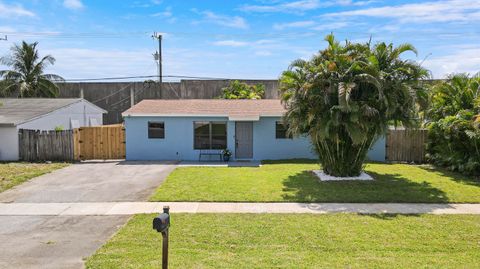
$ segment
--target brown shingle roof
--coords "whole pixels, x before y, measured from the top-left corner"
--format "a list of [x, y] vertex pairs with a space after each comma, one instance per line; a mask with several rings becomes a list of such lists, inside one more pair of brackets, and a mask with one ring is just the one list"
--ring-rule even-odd
[[236, 117], [241, 116], [280, 116], [284, 114], [285, 109], [279, 100], [273, 99], [251, 100], [234, 100], [212, 99], [184, 99], [180, 100], [144, 100], [129, 109], [121, 114], [124, 116], [158, 115], [165, 116], [232, 116]]

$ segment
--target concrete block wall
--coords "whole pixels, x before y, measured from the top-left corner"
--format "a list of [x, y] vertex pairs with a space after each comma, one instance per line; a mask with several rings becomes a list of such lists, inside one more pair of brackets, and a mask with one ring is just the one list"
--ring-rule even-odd
[[[104, 124], [113, 124], [122, 122], [121, 113], [142, 100], [147, 99], [210, 99], [218, 97], [221, 93], [221, 89], [229, 85], [230, 80], [182, 80], [179, 82], [164, 82], [161, 86], [157, 83], [131, 82], [99, 82], [61, 83], [59, 84], [61, 98], [75, 98], [82, 97], [100, 107], [108, 111], [104, 116], [103, 120]], [[275, 99], [279, 97], [277, 80], [240, 80], [249, 84], [261, 84], [265, 85], [265, 97], [268, 99]]]

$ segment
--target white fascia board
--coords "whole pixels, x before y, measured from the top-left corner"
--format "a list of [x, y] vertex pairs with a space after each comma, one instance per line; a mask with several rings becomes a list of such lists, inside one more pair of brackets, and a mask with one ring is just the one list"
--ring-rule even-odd
[[234, 118], [238, 118], [242, 120], [244, 120], [247, 118], [252, 118], [252, 120], [259, 120], [259, 117], [281, 117], [284, 115], [282, 114], [273, 114], [259, 115], [251, 116], [253, 115], [243, 116], [231, 116], [223, 114], [173, 114], [151, 113], [129, 113], [123, 112], [125, 113], [121, 113], [122, 117], [228, 117], [231, 121], [233, 117]]
[[122, 117], [228, 117], [228, 115], [216, 114], [172, 114], [152, 113], [124, 113], [126, 112], [122, 113]]

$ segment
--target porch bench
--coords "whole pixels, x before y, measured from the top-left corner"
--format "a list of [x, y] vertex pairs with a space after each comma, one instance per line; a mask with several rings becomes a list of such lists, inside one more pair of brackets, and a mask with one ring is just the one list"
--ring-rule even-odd
[[223, 156], [222, 151], [224, 150], [210, 149], [202, 149], [204, 150], [200, 150], [199, 157], [199, 161], [203, 160], [202, 159], [202, 156], [217, 156], [219, 157], [219, 161], [221, 161], [223, 160]]

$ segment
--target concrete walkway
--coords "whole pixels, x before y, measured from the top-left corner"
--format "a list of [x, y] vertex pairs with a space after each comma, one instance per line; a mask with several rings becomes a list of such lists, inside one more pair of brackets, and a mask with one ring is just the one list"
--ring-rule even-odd
[[169, 205], [172, 213], [310, 213], [315, 214], [338, 213], [351, 213], [374, 214], [382, 213], [401, 214], [480, 214], [480, 204], [424, 204], [402, 203], [228, 203], [194, 202], [102, 202], [98, 203], [0, 203], [0, 216], [98, 216], [129, 215], [147, 213], [157, 213], [162, 212], [163, 206]]

